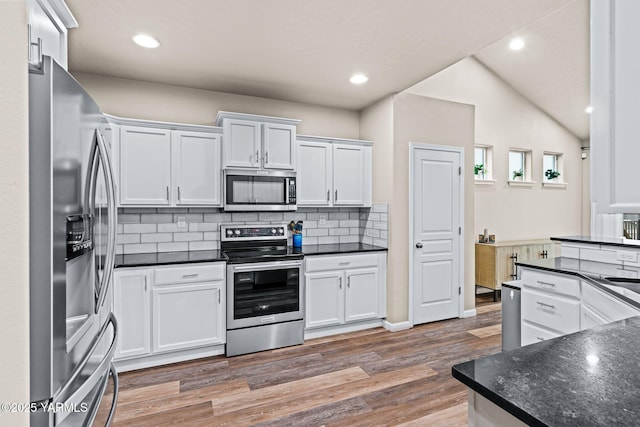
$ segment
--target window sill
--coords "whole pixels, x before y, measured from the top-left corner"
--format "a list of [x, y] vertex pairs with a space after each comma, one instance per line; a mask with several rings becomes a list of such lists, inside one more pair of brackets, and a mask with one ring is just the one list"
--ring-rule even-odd
[[517, 181], [509, 180], [507, 182], [509, 186], [520, 187], [526, 187], [530, 188], [534, 186], [537, 183], [533, 181]]
[[495, 185], [496, 181], [497, 180], [491, 179], [483, 179], [485, 180], [476, 179], [474, 181], [476, 185], [486, 186], [490, 186]]
[[567, 185], [567, 183], [561, 182], [543, 182], [542, 185], [543, 187], [552, 188], [556, 188], [565, 189]]

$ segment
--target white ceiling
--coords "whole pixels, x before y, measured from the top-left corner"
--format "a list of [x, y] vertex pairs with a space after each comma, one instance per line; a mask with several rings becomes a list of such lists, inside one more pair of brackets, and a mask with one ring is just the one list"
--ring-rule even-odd
[[[578, 136], [587, 135], [582, 122], [571, 110], [577, 108], [584, 114], [588, 96], [588, 39], [588, 0], [280, 0], [66, 0], [80, 27], [70, 31], [69, 43], [70, 70], [118, 77], [352, 109], [360, 109], [389, 94], [401, 91], [472, 54]], [[518, 64], [511, 63], [512, 56], [505, 55], [501, 39], [521, 31], [527, 36], [527, 56], [521, 55]], [[131, 36], [139, 32], [151, 34], [162, 43], [155, 51], [141, 48], [131, 43]], [[348, 80], [353, 72], [365, 72], [371, 79], [361, 87], [350, 84]], [[579, 13], [572, 12], [579, 3]]]

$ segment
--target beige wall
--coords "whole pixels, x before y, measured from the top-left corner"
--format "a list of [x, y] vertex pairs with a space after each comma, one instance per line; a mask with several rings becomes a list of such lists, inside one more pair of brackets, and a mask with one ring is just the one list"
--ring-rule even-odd
[[103, 112], [121, 117], [163, 121], [207, 125], [213, 125], [218, 111], [229, 111], [291, 118], [303, 120], [298, 126], [298, 134], [351, 138], [359, 138], [359, 112], [352, 110], [322, 107], [299, 103], [175, 86], [72, 72], [74, 76], [96, 101]]
[[[25, 0], [0, 1], [0, 44], [3, 58], [0, 70], [0, 81], [4, 82], [0, 90], [0, 115], [2, 122], [0, 129], [0, 186], [0, 222], [1, 226], [0, 253], [0, 326], [0, 365], [2, 369], [0, 376], [0, 402], [24, 403], [29, 402], [29, 265], [28, 241], [29, 235], [28, 210], [28, 104], [27, 43], [27, 16]], [[28, 413], [8, 413], [0, 411], [0, 425], [28, 426]]]
[[[493, 174], [497, 182], [492, 186], [475, 186], [475, 235], [480, 234], [485, 227], [500, 240], [547, 238], [551, 236], [580, 234], [582, 218], [582, 165], [580, 140], [532, 104], [471, 56], [459, 62], [409, 89], [407, 92], [476, 105], [475, 143], [494, 146]], [[532, 149], [532, 178], [536, 183], [532, 188], [512, 187], [507, 184], [508, 166], [508, 152], [510, 148]], [[543, 188], [542, 156], [544, 151], [563, 153], [564, 164], [562, 177], [568, 184], [566, 189]], [[473, 170], [471, 162], [465, 170], [471, 174]]]
[[[384, 99], [361, 111], [361, 137], [374, 140], [374, 201], [389, 204], [389, 245], [387, 283], [387, 318], [390, 323], [398, 323], [408, 320], [409, 270], [409, 211], [408, 176], [409, 164], [409, 142], [418, 142], [465, 147], [465, 164], [473, 164], [474, 110], [472, 106], [407, 94], [398, 94]], [[474, 308], [474, 274], [473, 237], [468, 235], [464, 242], [465, 261], [464, 265], [465, 309]], [[465, 180], [465, 211], [464, 228], [472, 229], [473, 224], [473, 176], [466, 175]]]

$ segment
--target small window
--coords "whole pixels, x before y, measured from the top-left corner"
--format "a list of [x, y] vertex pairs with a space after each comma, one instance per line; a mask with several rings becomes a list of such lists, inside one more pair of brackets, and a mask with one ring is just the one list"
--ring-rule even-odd
[[492, 178], [491, 165], [492, 167], [492, 153], [493, 151], [491, 146], [477, 145], [474, 150], [474, 176], [476, 180], [491, 180]]
[[561, 155], [557, 153], [543, 153], [543, 182], [559, 182], [562, 180], [560, 167], [561, 165]]
[[509, 175], [508, 180], [513, 181], [528, 181], [527, 158], [526, 157], [527, 152], [517, 150], [513, 150], [509, 152]]

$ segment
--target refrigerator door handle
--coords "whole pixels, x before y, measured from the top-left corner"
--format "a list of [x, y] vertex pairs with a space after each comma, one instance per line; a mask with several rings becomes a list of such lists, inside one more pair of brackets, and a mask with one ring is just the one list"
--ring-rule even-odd
[[[107, 367], [111, 365], [118, 337], [118, 326], [114, 314], [111, 312], [108, 319], [102, 327], [97, 337], [94, 341], [90, 349], [82, 359], [72, 374], [54, 398], [52, 403], [77, 402], [81, 401], [98, 382], [105, 373], [109, 373]], [[90, 360], [101, 343], [102, 338], [106, 333], [110, 323], [113, 327], [113, 335], [111, 343], [106, 353], [89, 378], [79, 387], [73, 392], [71, 388]]]
[[102, 306], [106, 297], [108, 289], [110, 285], [114, 267], [115, 257], [116, 232], [117, 222], [117, 210], [115, 200], [115, 185], [110, 158], [103, 136], [98, 129], [95, 130], [95, 137], [99, 151], [100, 159], [102, 162], [106, 180], [107, 194], [107, 208], [108, 222], [107, 249], [105, 259], [104, 272], [95, 310], [97, 314]]
[[93, 426], [99, 408], [105, 393], [108, 383], [109, 375], [110, 373], [114, 385], [112, 402], [110, 408], [109, 413], [105, 422], [105, 427], [109, 427], [111, 425], [115, 411], [119, 389], [119, 383], [116, 369], [113, 363], [110, 363], [109, 371], [105, 374], [103, 382], [100, 388], [100, 393], [97, 394], [91, 405], [91, 410], [86, 420], [85, 425], [88, 426]]

